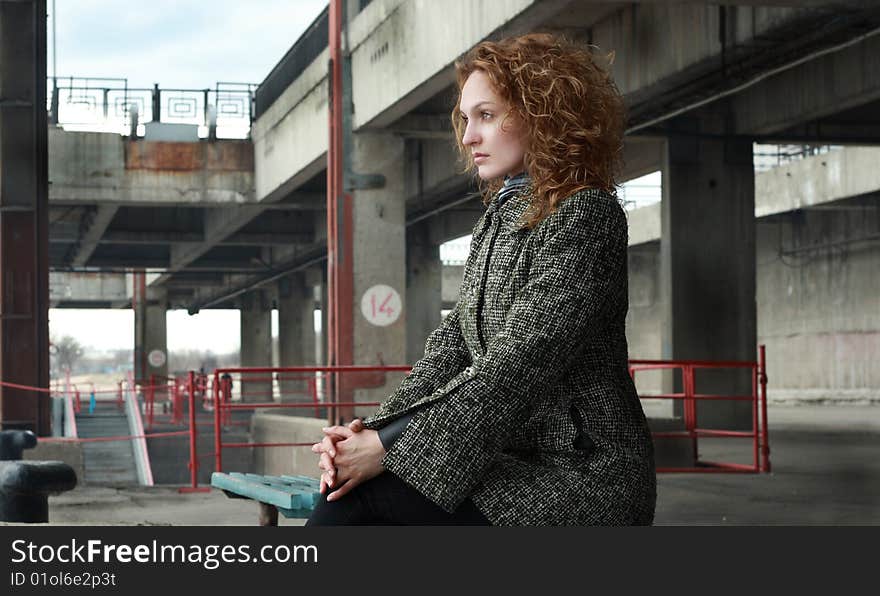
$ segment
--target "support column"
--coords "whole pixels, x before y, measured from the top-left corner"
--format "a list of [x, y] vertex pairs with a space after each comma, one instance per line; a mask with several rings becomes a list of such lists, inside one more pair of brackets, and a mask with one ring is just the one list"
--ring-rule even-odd
[[[243, 295], [241, 299], [240, 322], [240, 361], [242, 367], [272, 367], [271, 311], [271, 305], [268, 294], [263, 290], [256, 290]], [[272, 384], [269, 373], [255, 374], [245, 375], [240, 383], [242, 402], [272, 402]]]
[[[155, 375], [160, 383], [168, 374], [167, 329], [166, 319], [167, 311], [167, 291], [163, 288], [141, 287], [139, 292], [136, 284], [136, 297], [134, 301], [135, 317], [135, 336], [134, 359], [135, 379], [145, 384], [149, 382], [151, 376]], [[137, 284], [144, 274], [136, 274], [134, 277]]]
[[[406, 235], [404, 173], [404, 141], [395, 134], [370, 132], [354, 134], [353, 166], [354, 172], [384, 175], [386, 184], [381, 188], [355, 191], [353, 205], [353, 262], [354, 268], [353, 293], [353, 360], [356, 365], [403, 364], [407, 361], [406, 258]], [[404, 374], [394, 373], [385, 375], [363, 375], [354, 395], [356, 401], [382, 401], [399, 383]], [[355, 416], [363, 416], [374, 412], [375, 406], [357, 409]]]
[[[0, 380], [45, 389], [49, 387], [48, 281], [48, 156], [46, 94], [46, 0], [0, 3]], [[28, 390], [0, 387], [0, 429], [29, 429], [41, 436], [51, 435], [50, 401], [47, 394]]]
[[[755, 220], [754, 175], [752, 144], [749, 140], [724, 138], [724, 120], [705, 117], [674, 123], [677, 133], [669, 137], [664, 154], [661, 256], [661, 296], [664, 307], [663, 358], [675, 359], [755, 361], [756, 357]], [[702, 401], [697, 404], [699, 428], [751, 428], [751, 404], [745, 401]], [[748, 395], [753, 391], [749, 371], [696, 371], [696, 387], [699, 394]], [[681, 402], [676, 402], [676, 413], [681, 414]], [[675, 391], [680, 390], [680, 382], [675, 378]]]
[[414, 225], [407, 230], [406, 258], [407, 262], [406, 295], [406, 302], [408, 306], [406, 363], [411, 364], [423, 356], [425, 343], [428, 336], [441, 322], [443, 265], [440, 259], [439, 245], [433, 241], [430, 224], [426, 222]]
[[[279, 281], [278, 288], [279, 334], [280, 367], [311, 366], [316, 365], [316, 349], [317, 339], [314, 322], [316, 284], [314, 277], [316, 273], [320, 279], [320, 271], [294, 274]], [[280, 400], [304, 403], [312, 400], [311, 390], [315, 386], [307, 381], [315, 376], [310, 373], [282, 373], [283, 377], [298, 377], [294, 379], [287, 379], [280, 383]], [[310, 413], [291, 410], [287, 413], [298, 415], [309, 415]]]

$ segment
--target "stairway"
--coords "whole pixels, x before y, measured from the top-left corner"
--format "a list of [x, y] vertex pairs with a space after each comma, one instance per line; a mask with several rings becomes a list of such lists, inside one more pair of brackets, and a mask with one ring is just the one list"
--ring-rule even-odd
[[[131, 439], [113, 441], [83, 442], [83, 452], [85, 483], [89, 485], [130, 486], [139, 484]], [[77, 434], [79, 438], [88, 438], [130, 435], [129, 424], [124, 412], [116, 409], [115, 404], [111, 407], [99, 408], [92, 414], [88, 414], [85, 407], [82, 413], [76, 415]]]

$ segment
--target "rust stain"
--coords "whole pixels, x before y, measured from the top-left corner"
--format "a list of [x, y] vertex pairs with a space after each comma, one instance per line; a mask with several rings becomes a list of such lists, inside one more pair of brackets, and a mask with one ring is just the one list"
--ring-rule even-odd
[[192, 172], [202, 170], [221, 172], [252, 172], [254, 168], [253, 144], [249, 141], [224, 141], [192, 143], [188, 142], [169, 142], [136, 140], [127, 142], [126, 151], [126, 169], [139, 170]]

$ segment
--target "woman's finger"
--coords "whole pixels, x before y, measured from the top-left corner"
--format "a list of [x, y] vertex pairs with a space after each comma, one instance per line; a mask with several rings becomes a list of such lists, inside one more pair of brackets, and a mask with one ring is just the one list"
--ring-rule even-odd
[[365, 429], [362, 419], [358, 418], [351, 422], [348, 426], [350, 430], [356, 433], [361, 431]]
[[333, 488], [334, 483], [333, 479], [328, 476], [326, 472], [322, 474], [321, 479], [322, 483], [326, 486], [327, 493], [332, 488]]
[[333, 426], [321, 428], [326, 435], [335, 435], [340, 437], [344, 439], [350, 437], [354, 434], [353, 431], [346, 426]]
[[339, 486], [339, 488], [332, 492], [327, 496], [327, 501], [335, 501], [342, 497], [353, 489], [359, 482], [353, 479], [350, 479]]
[[327, 453], [323, 453], [319, 459], [319, 463], [318, 467], [328, 473], [330, 478], [336, 477], [336, 471], [334, 463]]
[[328, 436], [326, 436], [321, 440], [322, 452], [329, 453], [330, 457], [335, 457], [336, 453], [335, 444], [333, 440]]

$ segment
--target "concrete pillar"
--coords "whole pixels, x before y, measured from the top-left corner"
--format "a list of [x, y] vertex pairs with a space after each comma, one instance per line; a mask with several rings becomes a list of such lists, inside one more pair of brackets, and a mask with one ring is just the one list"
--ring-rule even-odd
[[[48, 275], [48, 153], [46, 95], [46, 0], [19, 2], [0, 2], [0, 295], [2, 302], [0, 322], [0, 378], [5, 381], [45, 389], [49, 388]], [[0, 387], [0, 429], [28, 429], [42, 436], [51, 434], [51, 409], [48, 394], [9, 387]]]
[[[754, 361], [756, 357], [755, 222], [754, 175], [751, 141], [744, 139], [723, 138], [723, 122], [706, 117], [671, 124], [678, 133], [668, 137], [664, 156], [660, 287], [663, 309], [662, 356], [667, 359], [728, 360]], [[751, 405], [744, 401], [703, 401], [698, 404], [698, 426], [705, 428], [751, 428]], [[696, 388], [699, 393], [731, 395], [750, 395], [752, 388], [750, 373], [735, 371], [696, 372]], [[681, 402], [676, 402], [676, 412], [681, 413]], [[681, 387], [676, 377], [673, 384]]]
[[406, 258], [407, 262], [406, 279], [406, 302], [408, 306], [407, 321], [407, 339], [406, 362], [411, 365], [424, 354], [425, 341], [429, 333], [439, 325], [441, 319], [443, 266], [440, 257], [439, 245], [433, 241], [429, 223], [420, 223], [408, 228], [407, 235]]
[[168, 375], [167, 328], [166, 320], [167, 310], [167, 291], [163, 288], [157, 288], [147, 287], [145, 296], [138, 294], [135, 301], [135, 345], [134, 349], [135, 363], [135, 379], [146, 383], [150, 382], [150, 377], [155, 375], [158, 383]]
[[[279, 335], [279, 367], [311, 366], [316, 364], [316, 349], [317, 339], [314, 326], [315, 297], [314, 274], [296, 273], [280, 280], [278, 286]], [[314, 378], [314, 374], [300, 373], [282, 373], [283, 380], [280, 384], [280, 401], [304, 402], [312, 400], [313, 386], [306, 377]]]
[[[240, 306], [240, 359], [242, 367], [270, 367], [272, 363], [271, 312], [270, 296], [263, 290], [254, 290], [242, 296]], [[242, 402], [272, 402], [272, 384], [269, 373], [243, 375], [240, 383]]]
[[[353, 212], [354, 293], [353, 308], [353, 360], [355, 364], [405, 364], [407, 355], [406, 323], [408, 314], [406, 307], [406, 236], [404, 174], [404, 142], [398, 135], [371, 132], [354, 134], [352, 162], [354, 171], [360, 174], [381, 174], [386, 178], [383, 188], [354, 191]], [[397, 385], [404, 375], [395, 373], [386, 375], [362, 375], [357, 383], [360, 387], [354, 391], [355, 401], [382, 401]], [[370, 323], [362, 308], [362, 304], [372, 287], [378, 315]], [[357, 408], [354, 415], [361, 416], [371, 413], [376, 407]], [[376, 285], [392, 288], [400, 300], [389, 299], [390, 292], [384, 289], [376, 291]], [[372, 297], [368, 295], [365, 301], [369, 304]]]

